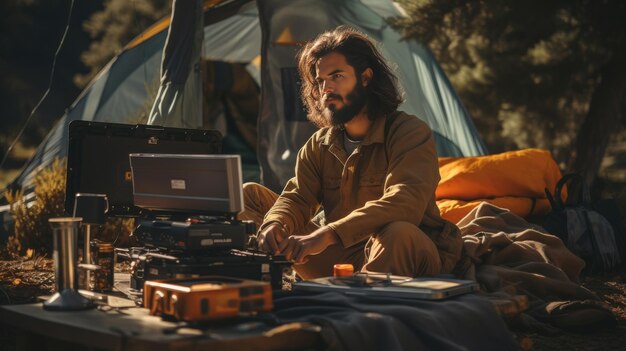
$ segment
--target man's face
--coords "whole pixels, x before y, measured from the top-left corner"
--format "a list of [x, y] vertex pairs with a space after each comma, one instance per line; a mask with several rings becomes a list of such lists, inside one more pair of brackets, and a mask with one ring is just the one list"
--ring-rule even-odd
[[362, 83], [360, 77], [358, 80], [353, 67], [348, 64], [343, 54], [332, 52], [319, 59], [316, 65], [316, 78], [320, 92], [321, 100], [318, 102], [323, 111], [322, 114], [333, 126], [343, 125], [353, 119], [366, 105], [366, 90]]

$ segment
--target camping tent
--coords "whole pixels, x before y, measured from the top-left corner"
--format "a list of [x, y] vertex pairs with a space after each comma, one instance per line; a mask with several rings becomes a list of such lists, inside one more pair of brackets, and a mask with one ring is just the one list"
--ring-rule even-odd
[[[407, 99], [399, 108], [424, 119], [435, 132], [438, 151], [441, 156], [467, 156], [485, 154], [485, 149], [467, 112], [429, 50], [413, 40], [403, 41], [398, 33], [387, 24], [386, 18], [402, 15], [402, 10], [391, 1], [371, 0], [317, 1], [295, 0], [210, 0], [204, 2], [202, 12], [187, 9], [190, 18], [199, 18], [202, 31], [193, 33], [193, 28], [169, 33], [171, 45], [191, 45], [200, 38], [202, 46], [170, 57], [175, 63], [169, 66], [164, 60], [164, 68], [190, 64], [178, 77], [186, 77], [173, 95], [164, 96], [164, 83], [159, 86], [160, 76], [159, 67], [171, 19], [161, 20], [127, 45], [94, 79], [71, 106], [38, 148], [35, 154], [13, 183], [12, 187], [31, 187], [35, 171], [50, 164], [53, 159], [67, 155], [68, 124], [76, 119], [133, 124], [150, 121], [168, 126], [224, 129], [224, 123], [207, 124], [201, 115], [199, 77], [198, 59], [242, 64], [260, 88], [260, 103], [257, 121], [258, 137], [256, 152], [262, 171], [262, 182], [277, 191], [292, 174], [296, 151], [315, 129], [306, 119], [297, 93], [298, 80], [294, 57], [301, 43], [311, 39], [321, 32], [345, 23], [357, 28], [380, 42], [384, 55], [397, 65], [397, 74]], [[176, 114], [167, 109], [182, 100], [195, 105], [195, 112]], [[156, 97], [165, 113], [158, 114], [152, 103]], [[184, 12], [175, 10], [173, 23]]]

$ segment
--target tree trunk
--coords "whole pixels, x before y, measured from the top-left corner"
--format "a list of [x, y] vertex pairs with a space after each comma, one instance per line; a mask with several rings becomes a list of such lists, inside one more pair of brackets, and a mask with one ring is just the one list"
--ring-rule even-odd
[[575, 152], [570, 159], [569, 166], [569, 171], [580, 173], [589, 186], [593, 183], [600, 167], [612, 133], [619, 131], [623, 117], [622, 102], [626, 94], [626, 54], [622, 51], [611, 59], [603, 68], [601, 72], [601, 82], [593, 93], [590, 103], [589, 111], [580, 128], [576, 139]]

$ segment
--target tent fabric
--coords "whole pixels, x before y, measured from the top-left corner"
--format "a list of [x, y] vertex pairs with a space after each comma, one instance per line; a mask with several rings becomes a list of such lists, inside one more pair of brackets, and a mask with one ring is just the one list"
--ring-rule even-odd
[[191, 128], [202, 128], [202, 82], [200, 74], [200, 52], [204, 35], [203, 24], [202, 0], [191, 1], [185, 0], [180, 1], [174, 0], [173, 5], [172, 18], [164, 50], [161, 71], [161, 84], [147, 123], [165, 126]]
[[547, 214], [552, 209], [543, 189], [553, 189], [561, 176], [561, 171], [548, 150], [537, 149], [526, 149], [485, 156], [458, 158], [439, 158], [439, 166], [441, 178], [436, 191], [436, 200], [443, 217], [451, 222], [456, 223], [482, 202], [487, 202], [501, 208], [506, 208], [518, 216], [525, 217]]
[[233, 14], [226, 18], [220, 21], [204, 27], [204, 39], [202, 49], [202, 58], [209, 60], [219, 60], [229, 62], [244, 62], [249, 63], [259, 56], [261, 51], [261, 32], [256, 4], [252, 1], [248, 1], [238, 6]]
[[25, 165], [20, 173], [12, 183], [11, 187], [29, 189], [34, 186], [34, 176], [36, 171], [50, 165], [55, 158], [61, 158], [67, 156], [68, 132], [69, 123], [74, 120], [81, 120], [136, 124], [141, 122], [150, 106], [145, 105], [147, 100], [154, 97], [154, 93], [150, 94], [151, 90], [156, 91], [159, 75], [159, 64], [162, 54], [162, 50], [167, 32], [161, 32], [138, 45], [131, 50], [123, 51], [116, 57], [100, 72], [60, 119], [40, 144], [33, 156]]
[[[159, 67], [167, 36], [171, 37], [172, 53], [183, 49], [180, 32], [159, 31], [167, 21], [161, 21], [135, 40], [107, 65], [81, 94], [49, 134], [14, 182], [13, 187], [31, 187], [35, 170], [49, 165], [53, 159], [67, 155], [68, 123], [77, 119], [131, 124], [146, 123], [150, 114], [151, 123], [208, 128], [202, 122], [199, 77], [196, 73], [198, 58], [244, 64], [251, 75], [261, 86], [261, 102], [258, 120], [258, 158], [263, 170], [263, 182], [277, 191], [293, 173], [296, 152], [315, 129], [306, 119], [298, 93], [294, 56], [301, 42], [312, 39], [321, 32], [343, 24], [351, 25], [381, 42], [382, 53], [398, 66], [398, 75], [407, 100], [400, 108], [425, 120], [434, 131], [440, 156], [468, 156], [485, 154], [485, 149], [468, 114], [429, 51], [415, 41], [403, 41], [398, 33], [386, 23], [385, 18], [403, 14], [393, 2], [373, 0], [320, 1], [288, 0], [228, 0], [206, 2], [203, 20], [198, 20], [200, 13], [195, 2], [184, 10], [175, 8], [177, 18], [194, 18], [193, 30], [188, 27], [187, 43], [203, 37], [202, 48], [196, 47], [191, 55], [170, 56], [162, 61], [169, 78], [176, 69], [186, 67], [194, 79], [186, 79], [184, 88], [172, 85], [168, 77], [159, 89], [160, 77]], [[181, 102], [194, 106], [191, 110], [174, 107]], [[169, 113], [167, 119], [158, 119], [157, 111]], [[178, 108], [179, 114], [175, 119], [170, 112]]]

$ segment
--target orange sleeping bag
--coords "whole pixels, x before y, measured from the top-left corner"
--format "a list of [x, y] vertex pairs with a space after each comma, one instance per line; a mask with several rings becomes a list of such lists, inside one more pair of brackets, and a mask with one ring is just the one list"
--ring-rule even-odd
[[437, 203], [444, 218], [455, 224], [480, 203], [484, 201], [499, 207], [505, 208], [520, 216], [541, 215], [548, 213], [551, 208], [544, 191], [545, 187], [552, 192], [561, 175], [560, 170], [549, 151], [537, 149], [526, 149], [485, 156], [454, 158], [447, 157], [438, 159], [441, 177], [436, 193]]

